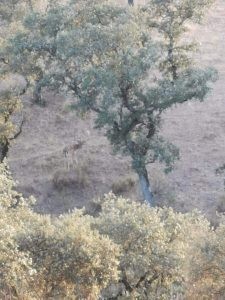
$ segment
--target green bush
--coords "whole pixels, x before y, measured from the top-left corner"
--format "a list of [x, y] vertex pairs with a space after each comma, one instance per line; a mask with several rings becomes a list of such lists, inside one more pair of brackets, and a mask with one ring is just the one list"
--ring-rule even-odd
[[77, 210], [70, 214], [59, 217], [54, 219], [49, 216], [40, 215], [33, 212], [28, 203], [32, 200], [24, 199], [14, 191], [15, 184], [4, 165], [0, 165], [0, 208], [1, 212], [0, 227], [1, 236], [0, 245], [0, 298], [8, 297], [11, 295], [17, 299], [72, 299], [96, 299], [103, 288], [118, 278], [119, 248], [107, 237], [100, 235], [98, 231], [91, 229], [92, 219], [88, 216], [84, 216], [82, 210]]
[[57, 217], [37, 214], [32, 209], [33, 198], [25, 199], [15, 191], [15, 183], [5, 165], [0, 163], [0, 208], [1, 212], [0, 227], [1, 238], [0, 243], [0, 298], [21, 299], [99, 299], [100, 296], [107, 300], [115, 296], [119, 299], [225, 299], [225, 219], [222, 218], [220, 225], [215, 229], [211, 228], [210, 223], [198, 212], [192, 212], [184, 214], [175, 212], [170, 208], [151, 208], [145, 204], [130, 201], [112, 194], [106, 195], [101, 202], [101, 210], [98, 216], [92, 217], [80, 210]]

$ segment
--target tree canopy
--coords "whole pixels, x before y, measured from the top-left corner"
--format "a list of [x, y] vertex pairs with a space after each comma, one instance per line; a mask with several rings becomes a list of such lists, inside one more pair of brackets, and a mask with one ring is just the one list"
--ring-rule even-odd
[[[87, 3], [82, 1], [72, 1], [68, 4], [60, 4], [51, 6], [43, 13], [34, 12], [25, 19], [23, 31], [10, 40], [8, 49], [12, 68], [19, 70], [27, 79], [30, 84], [34, 84], [34, 97], [36, 102], [43, 104], [41, 89], [46, 86], [55, 90], [72, 94], [75, 100], [72, 107], [83, 114], [92, 110], [95, 114], [95, 127], [103, 131], [112, 145], [113, 149], [131, 157], [133, 169], [139, 177], [144, 199], [152, 206], [153, 202], [148, 176], [147, 165], [156, 161], [164, 163], [166, 172], [171, 170], [175, 161], [179, 156], [178, 149], [160, 135], [160, 128], [162, 121], [162, 113], [175, 105], [183, 103], [187, 101], [204, 100], [210, 89], [210, 83], [216, 79], [215, 70], [197, 68], [193, 60], [188, 59], [188, 52], [193, 49], [193, 45], [188, 43], [179, 43], [185, 28], [186, 22], [197, 20], [202, 16], [204, 9], [212, 2], [207, 0], [197, 1], [168, 1], [150, 1], [148, 5], [134, 11], [112, 5], [105, 1], [95, 0]], [[162, 35], [159, 42], [155, 37], [155, 29]]]

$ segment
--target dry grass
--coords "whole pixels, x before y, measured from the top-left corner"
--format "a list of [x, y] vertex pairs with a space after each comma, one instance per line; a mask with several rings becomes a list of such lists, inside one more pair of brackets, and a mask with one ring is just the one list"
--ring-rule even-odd
[[172, 188], [168, 182], [167, 178], [163, 171], [162, 171], [158, 169], [154, 169], [151, 173], [150, 182], [152, 187], [152, 191], [155, 201], [156, 205], [160, 207], [166, 206], [170, 206], [175, 207], [176, 197], [175, 193], [172, 189]]
[[113, 193], [116, 195], [124, 195], [122, 194], [129, 192], [133, 187], [134, 189], [135, 183], [136, 185], [136, 180], [132, 177], [128, 176], [130, 177], [120, 178], [118, 180], [113, 183], [111, 188]]
[[88, 186], [89, 182], [89, 169], [88, 164], [84, 162], [81, 162], [75, 166], [72, 170], [66, 170], [66, 171], [61, 169], [55, 172], [52, 179], [53, 187], [58, 191], [62, 191], [62, 190], [70, 188], [75, 189], [73, 188], [80, 189], [84, 189]]
[[225, 195], [224, 195], [219, 198], [216, 208], [216, 211], [219, 213], [225, 213]]

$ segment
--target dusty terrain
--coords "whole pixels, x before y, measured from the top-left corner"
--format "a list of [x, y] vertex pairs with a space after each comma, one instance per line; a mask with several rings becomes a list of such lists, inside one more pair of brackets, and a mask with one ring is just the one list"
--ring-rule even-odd
[[[87, 116], [85, 120], [80, 120], [76, 114], [67, 110], [68, 99], [46, 93], [47, 107], [43, 108], [33, 105], [28, 96], [23, 99], [26, 121], [23, 128], [23, 132], [17, 140], [12, 144], [8, 158], [12, 173], [19, 182], [19, 189], [27, 195], [33, 194], [37, 199], [37, 209], [42, 212], [60, 213], [76, 207], [86, 206], [91, 207], [91, 200], [111, 190], [112, 184], [126, 177], [134, 176], [126, 158], [112, 155], [106, 139], [99, 133], [92, 129], [92, 116]], [[153, 189], [157, 194], [158, 201], [172, 205], [177, 209], [186, 211], [194, 208], [198, 208], [209, 215], [214, 213], [219, 199], [224, 192], [223, 177], [215, 175], [215, 169], [225, 162], [225, 155], [224, 151], [225, 143], [225, 101], [224, 97], [225, 87], [225, 1], [218, 0], [208, 14], [202, 25], [191, 26], [191, 34], [200, 44], [200, 50], [196, 57], [202, 66], [213, 66], [219, 71], [219, 79], [215, 84], [211, 93], [204, 103], [190, 103], [174, 108], [164, 116], [163, 134], [180, 148], [181, 158], [176, 164], [174, 171], [165, 177], [158, 166], [149, 166], [149, 171], [152, 181]], [[72, 144], [78, 137], [83, 139], [87, 142], [77, 154], [79, 162], [68, 170], [63, 155], [63, 148]], [[137, 185], [125, 194], [136, 199], [140, 198]], [[65, 187], [61, 186], [64, 181]]]

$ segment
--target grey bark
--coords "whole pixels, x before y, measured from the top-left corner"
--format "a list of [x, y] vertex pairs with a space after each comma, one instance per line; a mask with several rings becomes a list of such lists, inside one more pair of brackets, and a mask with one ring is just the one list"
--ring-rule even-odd
[[145, 201], [149, 206], [153, 206], [154, 205], [154, 201], [153, 196], [150, 185], [148, 177], [147, 171], [146, 169], [142, 171], [144, 172], [139, 172], [138, 174], [139, 178], [140, 186], [143, 196], [143, 197]]
[[131, 6], [135, 5], [134, 4], [134, 1], [132, 0], [128, 0], [128, 4]]
[[29, 9], [30, 9], [32, 13], [33, 11], [33, 7], [32, 0], [28, 0]]
[[42, 106], [45, 106], [45, 102], [42, 97], [42, 84], [41, 86], [40, 81], [39, 81], [35, 83], [37, 84], [36, 85], [34, 89], [33, 95], [33, 99], [34, 103], [38, 104]]

